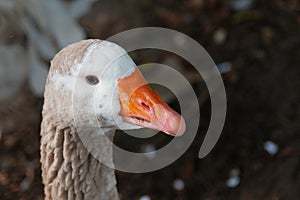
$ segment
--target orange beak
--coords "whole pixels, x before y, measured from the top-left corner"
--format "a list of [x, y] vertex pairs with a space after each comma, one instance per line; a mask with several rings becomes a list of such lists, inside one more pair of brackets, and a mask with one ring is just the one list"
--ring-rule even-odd
[[149, 85], [146, 82], [142, 74], [137, 67], [134, 72], [129, 76], [118, 80], [119, 98], [121, 106], [120, 116], [122, 116], [123, 121], [139, 126], [162, 131], [173, 136], [179, 136], [183, 134], [186, 128], [184, 118], [168, 106], [155, 91], [151, 89]]

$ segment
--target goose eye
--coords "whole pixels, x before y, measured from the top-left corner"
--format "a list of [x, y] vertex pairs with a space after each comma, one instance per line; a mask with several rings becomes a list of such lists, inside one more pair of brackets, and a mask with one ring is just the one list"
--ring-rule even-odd
[[85, 78], [88, 84], [95, 85], [99, 83], [99, 80], [97, 76], [93, 75], [88, 75], [86, 76], [85, 77]]

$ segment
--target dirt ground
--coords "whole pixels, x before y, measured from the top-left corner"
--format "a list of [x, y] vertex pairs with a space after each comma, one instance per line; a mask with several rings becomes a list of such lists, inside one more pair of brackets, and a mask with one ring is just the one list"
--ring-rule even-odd
[[[231, 62], [233, 70], [223, 76], [226, 85], [228, 111], [225, 126], [220, 139], [211, 153], [201, 160], [197, 156], [210, 118], [210, 100], [206, 100], [201, 107], [201, 120], [199, 132], [194, 142], [181, 158], [169, 166], [155, 172], [140, 174], [117, 172], [118, 188], [122, 199], [139, 199], [146, 194], [152, 199], [198, 199], [215, 200], [230, 199], [297, 200], [300, 196], [300, 75], [300, 2], [295, 0], [254, 1], [253, 7], [244, 11], [234, 10], [228, 1], [211, 0], [207, 1], [196, 0], [180, 1], [148, 1], [126, 0], [121, 2], [116, 0], [97, 2], [88, 14], [82, 17], [79, 22], [85, 29], [89, 37], [103, 39], [121, 31], [142, 26], [158, 26], [180, 31], [197, 40], [209, 53], [216, 63]], [[39, 151], [39, 129], [43, 99], [35, 97], [25, 84], [23, 91], [13, 100], [0, 104], [0, 199], [43, 199], [43, 190], [40, 174]], [[158, 52], [139, 53], [135, 61], [139, 64], [146, 63], [148, 55], [159, 63], [171, 54]], [[264, 145], [268, 140], [278, 145], [278, 150], [273, 156], [265, 150]], [[235, 187], [229, 187], [227, 181], [234, 173], [241, 180]], [[172, 186], [177, 178], [184, 182], [183, 189], [176, 189]], [[193, 86], [199, 96], [205, 92], [200, 83]], [[116, 143], [134, 145], [129, 141], [120, 140], [117, 136]], [[225, 39], [220, 41], [216, 38], [217, 33], [225, 35]], [[183, 66], [186, 63], [180, 60]]]

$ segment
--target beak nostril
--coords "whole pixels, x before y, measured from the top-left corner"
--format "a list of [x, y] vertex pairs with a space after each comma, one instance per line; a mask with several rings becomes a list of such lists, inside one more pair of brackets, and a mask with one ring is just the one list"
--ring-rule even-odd
[[145, 103], [146, 102], [141, 102], [141, 106], [147, 110], [148, 112], [150, 110], [150, 106]]

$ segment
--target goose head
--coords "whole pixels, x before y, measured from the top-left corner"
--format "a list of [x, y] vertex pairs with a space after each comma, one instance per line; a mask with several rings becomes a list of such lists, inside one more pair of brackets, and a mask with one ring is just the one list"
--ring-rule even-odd
[[178, 136], [183, 134], [185, 130], [185, 123], [183, 117], [169, 107], [156, 92], [152, 90], [145, 80], [142, 74], [135, 64], [123, 48], [113, 43], [107, 41], [93, 40], [87, 40], [82, 42], [76, 43], [63, 49], [53, 60], [46, 86], [45, 97], [45, 104], [53, 104], [50, 111], [57, 114], [61, 120], [77, 125], [90, 126], [98, 126], [125, 130], [132, 129], [136, 129], [144, 127], [162, 131], [173, 136]]

